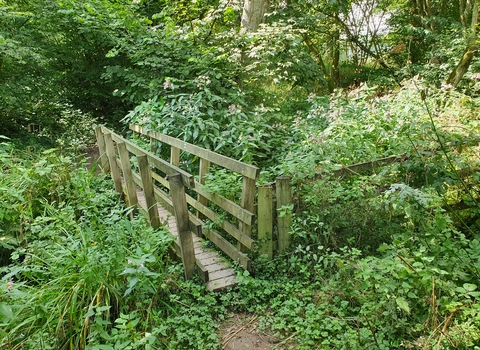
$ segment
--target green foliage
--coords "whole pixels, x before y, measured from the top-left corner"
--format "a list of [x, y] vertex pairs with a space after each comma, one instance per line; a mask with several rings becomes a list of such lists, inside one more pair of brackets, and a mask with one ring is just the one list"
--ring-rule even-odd
[[[427, 348], [464, 348], [478, 346], [480, 281], [478, 182], [478, 80], [474, 79], [479, 64], [475, 60], [459, 92], [442, 85], [464, 50], [470, 12], [461, 13], [460, 2], [432, 1], [431, 14], [416, 9], [417, 1], [273, 1], [266, 21], [256, 33], [240, 34], [241, 3], [222, 1], [28, 1], [0, 1], [0, 120], [5, 135], [25, 134], [29, 124], [41, 125], [38, 135], [59, 148], [33, 154], [35, 135], [16, 140], [0, 139], [0, 260], [2, 276], [0, 287], [0, 347], [13, 348], [166, 349], [219, 349], [218, 324], [233, 311], [258, 313], [259, 327], [280, 337], [282, 345], [300, 349]], [[113, 122], [118, 129], [120, 120], [165, 133], [262, 167], [262, 181], [271, 181], [279, 174], [291, 174], [296, 189], [292, 233], [295, 239], [291, 249], [270, 263], [257, 259], [252, 273], [239, 272], [239, 287], [222, 294], [206, 293], [200, 283], [182, 281], [181, 266], [165, 258], [171, 240], [164, 230], [150, 230], [140, 218], [127, 219], [130, 209], [122, 207], [108, 180], [83, 170], [74, 156], [60, 152], [89, 142], [95, 122]], [[205, 190], [238, 200], [242, 184], [240, 178], [214, 169], [207, 179]], [[359, 171], [345, 167], [399, 154], [398, 162]], [[384, 31], [365, 31], [364, 24], [385, 13], [392, 14]], [[198, 159], [183, 160], [194, 171]], [[18, 143], [31, 147], [20, 154]], [[363, 16], [351, 17], [369, 6]]]
[[218, 349], [218, 324], [228, 313], [228, 305], [218, 302], [214, 294], [207, 293], [200, 282], [183, 282], [181, 265], [168, 260], [167, 251], [173, 238], [164, 229], [154, 230], [147, 226], [144, 217], [129, 218], [130, 210], [122, 205], [109, 180], [86, 170], [74, 159], [63, 155], [56, 150], [49, 150], [42, 153], [25, 153], [15, 150], [7, 138], [2, 137], [0, 159], [1, 163], [0, 189], [10, 191], [0, 206], [0, 260], [2, 264], [0, 290], [0, 342], [2, 349], [35, 348], [40, 344], [45, 348], [76, 349], [82, 347], [94, 349], [181, 349]]

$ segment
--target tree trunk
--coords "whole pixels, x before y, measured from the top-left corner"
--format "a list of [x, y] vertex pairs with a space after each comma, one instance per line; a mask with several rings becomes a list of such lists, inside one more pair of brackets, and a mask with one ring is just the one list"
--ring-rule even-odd
[[446, 83], [453, 86], [454, 88], [457, 87], [462, 78], [467, 71], [472, 61], [474, 56], [475, 48], [469, 46], [462, 57], [460, 61], [455, 68], [450, 74], [448, 78]]
[[455, 89], [458, 85], [464, 75], [468, 70], [474, 57], [475, 53], [479, 47], [477, 37], [477, 30], [479, 11], [479, 4], [480, 0], [475, 0], [473, 7], [472, 14], [471, 26], [470, 35], [468, 41], [467, 47], [460, 61], [454, 69], [450, 74], [446, 82], [448, 84], [453, 86]]
[[258, 27], [264, 20], [265, 15], [269, 8], [269, 0], [245, 0], [241, 19], [241, 33], [252, 32], [257, 31]]
[[340, 71], [339, 67], [340, 59], [340, 33], [337, 29], [334, 34], [333, 51], [332, 70], [331, 75], [332, 73], [332, 79], [337, 87], [340, 85]]
[[331, 77], [327, 72], [326, 66], [323, 59], [321, 54], [318, 50], [314, 45], [307, 34], [305, 33], [304, 32], [303, 37], [304, 41], [317, 62], [322, 70], [323, 74], [328, 86], [329, 91], [333, 93], [335, 86], [335, 84]]
[[429, 19], [430, 30], [431, 29], [433, 33], [435, 30], [435, 26], [433, 16], [433, 12], [432, 7], [431, 0], [426, 0], [425, 4], [426, 12], [427, 15]]

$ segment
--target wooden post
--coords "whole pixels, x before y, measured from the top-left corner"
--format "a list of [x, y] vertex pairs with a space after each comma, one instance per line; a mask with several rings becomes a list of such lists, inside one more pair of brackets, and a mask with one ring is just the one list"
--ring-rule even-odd
[[[255, 180], [244, 176], [243, 178], [242, 197], [241, 206], [245, 209], [253, 213], [254, 211], [254, 203], [255, 193], [256, 187]], [[250, 237], [252, 232], [252, 227], [240, 221], [239, 225], [239, 229], [244, 233]], [[249, 250], [239, 242], [238, 245], [238, 249], [243, 252], [247, 252]]]
[[183, 186], [181, 175], [177, 173], [169, 176], [168, 177], [174, 210], [176, 220], [182, 258], [185, 271], [185, 278], [190, 279], [193, 275], [195, 263], [195, 255], [192, 235], [189, 228], [189, 214], [187, 205], [184, 184]]
[[111, 176], [114, 182], [115, 190], [120, 193], [123, 194], [122, 184], [120, 172], [116, 160], [116, 155], [114, 146], [111, 134], [107, 133], [108, 134], [104, 134], [105, 145], [106, 147], [106, 151], [108, 158]]
[[[209, 173], [210, 167], [210, 161], [200, 158], [199, 180], [199, 181], [202, 185], [205, 184], [205, 175]], [[199, 194], [198, 193], [197, 201], [201, 204], [206, 206], [208, 203], [208, 199], [203, 196]], [[199, 212], [197, 212], [197, 217], [202, 220], [204, 220], [206, 216]]]
[[258, 188], [258, 228], [259, 250], [259, 255], [266, 255], [270, 261], [273, 257], [273, 244], [272, 240], [273, 222], [273, 215], [272, 208], [273, 204], [272, 199], [273, 190], [271, 186], [262, 186]]
[[288, 248], [291, 242], [291, 236], [290, 231], [292, 220], [292, 214], [290, 210], [286, 210], [282, 216], [278, 215], [278, 211], [283, 208], [288, 207], [292, 205], [292, 195], [291, 178], [287, 176], [281, 176], [276, 179], [277, 216], [278, 240], [278, 248], [279, 252], [281, 252]]
[[160, 225], [160, 221], [157, 204], [154, 194], [154, 190], [150, 167], [149, 168], [148, 160], [146, 155], [138, 155], [137, 157], [138, 163], [142, 184], [147, 206], [147, 210], [150, 224], [153, 228], [158, 228]]
[[119, 154], [121, 166], [125, 183], [126, 188], [127, 200], [127, 206], [137, 206], [138, 202], [136, 191], [136, 186], [133, 177], [132, 172], [129, 155], [128, 151], [124, 142], [118, 142], [117, 146]]
[[103, 173], [110, 171], [108, 161], [106, 154], [106, 150], [104, 136], [101, 126], [96, 126], [95, 131], [97, 141], [97, 145], [99, 149], [99, 165]]
[[171, 156], [170, 163], [175, 166], [179, 167], [180, 161], [180, 149], [176, 147], [172, 146], [171, 147]]

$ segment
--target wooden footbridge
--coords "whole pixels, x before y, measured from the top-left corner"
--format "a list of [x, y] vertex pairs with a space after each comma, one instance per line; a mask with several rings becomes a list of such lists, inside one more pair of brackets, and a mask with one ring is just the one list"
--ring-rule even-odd
[[[96, 136], [100, 153], [99, 164], [102, 170], [111, 174], [116, 190], [123, 195], [126, 202], [145, 214], [151, 226], [157, 228], [161, 225], [167, 225], [172, 235], [176, 238], [173, 249], [182, 260], [186, 279], [191, 278], [196, 270], [206, 285], [207, 290], [219, 290], [236, 284], [235, 264], [246, 270], [252, 270], [251, 254], [254, 251], [271, 259], [275, 250], [281, 251], [287, 248], [290, 243], [289, 231], [291, 220], [291, 215], [276, 215], [277, 209], [290, 207], [292, 197], [289, 177], [280, 177], [273, 183], [257, 187], [256, 182], [260, 172], [259, 168], [224, 156], [172, 137], [153, 131], [148, 131], [132, 124], [130, 128], [138, 138], [143, 138], [153, 147], [149, 152], [103, 126], [96, 127]], [[206, 176], [212, 167], [221, 168], [235, 173], [242, 178], [242, 193], [240, 203], [208, 191], [204, 187]], [[185, 158], [192, 162], [198, 161], [198, 173], [196, 177], [181, 168]], [[215, 248], [207, 248], [206, 241], [212, 242]], [[168, 154], [168, 161], [156, 154]], [[165, 153], [165, 147], [170, 148]]]

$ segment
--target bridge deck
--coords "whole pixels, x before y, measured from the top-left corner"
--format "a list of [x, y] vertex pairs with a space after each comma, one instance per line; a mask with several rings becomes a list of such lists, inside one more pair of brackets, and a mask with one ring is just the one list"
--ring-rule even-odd
[[[199, 275], [206, 284], [206, 289], [210, 291], [215, 291], [223, 289], [236, 284], [236, 273], [229, 262], [216, 251], [212, 249], [205, 247], [205, 241], [194, 234], [192, 234], [194, 245], [196, 264]], [[175, 243], [175, 251], [180, 257], [180, 248], [176, 220], [174, 215], [157, 203], [160, 221], [169, 227], [170, 233], [176, 238]], [[137, 187], [137, 193], [138, 203], [145, 212], [147, 208], [145, 196], [142, 190]]]

